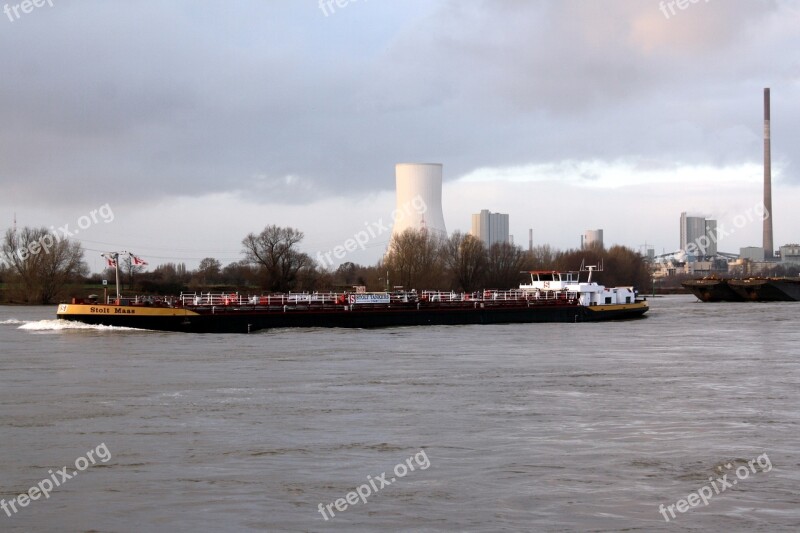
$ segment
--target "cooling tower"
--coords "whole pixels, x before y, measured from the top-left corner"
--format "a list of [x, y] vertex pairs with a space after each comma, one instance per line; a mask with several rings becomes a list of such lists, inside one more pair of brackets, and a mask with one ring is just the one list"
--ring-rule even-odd
[[587, 249], [591, 247], [604, 248], [603, 237], [603, 229], [598, 229], [596, 230], [586, 230], [581, 237], [581, 249]]
[[442, 164], [415, 164], [405, 163], [396, 165], [396, 206], [393, 216], [393, 236], [400, 234], [410, 228], [417, 230], [423, 229], [447, 237], [442, 208]]

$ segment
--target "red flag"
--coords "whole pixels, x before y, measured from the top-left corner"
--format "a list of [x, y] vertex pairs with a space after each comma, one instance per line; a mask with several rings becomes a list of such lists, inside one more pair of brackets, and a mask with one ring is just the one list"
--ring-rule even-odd
[[144, 266], [148, 265], [148, 263], [142, 259], [135, 255], [131, 254], [132, 261], [134, 266]]
[[107, 266], [112, 268], [115, 267], [116, 267], [116, 263], [113, 259], [106, 257], [107, 262]]

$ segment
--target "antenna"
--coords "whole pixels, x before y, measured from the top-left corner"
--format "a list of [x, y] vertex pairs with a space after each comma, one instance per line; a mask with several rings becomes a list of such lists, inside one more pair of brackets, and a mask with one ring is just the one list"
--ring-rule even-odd
[[592, 274], [595, 272], [603, 272], [603, 262], [601, 258], [599, 265], [593, 265], [585, 266], [585, 260], [582, 260], [580, 271], [588, 271], [589, 273], [587, 283], [591, 283]]
[[585, 260], [582, 260], [581, 266], [580, 269], [582, 271], [593, 271], [602, 272], [603, 270], [603, 260], [601, 259], [598, 265], [595, 265], [585, 266]]

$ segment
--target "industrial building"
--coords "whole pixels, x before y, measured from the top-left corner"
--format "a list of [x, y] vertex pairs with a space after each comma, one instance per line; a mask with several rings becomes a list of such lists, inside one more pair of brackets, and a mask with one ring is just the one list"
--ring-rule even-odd
[[742, 259], [755, 262], [763, 262], [765, 259], [764, 247], [759, 247], [750, 246], [740, 248], [739, 258]]
[[800, 245], [796, 244], [791, 244], [789, 245], [785, 245], [780, 247], [780, 251], [781, 263], [786, 264], [800, 264]]
[[691, 258], [712, 257], [717, 256], [717, 221], [696, 216], [687, 216], [687, 212], [682, 212], [680, 220], [680, 250], [684, 252]]
[[493, 213], [487, 210], [483, 210], [478, 214], [472, 214], [472, 220], [471, 235], [479, 239], [488, 247], [496, 243], [506, 243], [510, 242], [509, 233], [509, 214]]
[[442, 164], [401, 163], [396, 165], [396, 208], [393, 214], [393, 227], [392, 236], [401, 234], [408, 229], [425, 230], [447, 238], [442, 206]]

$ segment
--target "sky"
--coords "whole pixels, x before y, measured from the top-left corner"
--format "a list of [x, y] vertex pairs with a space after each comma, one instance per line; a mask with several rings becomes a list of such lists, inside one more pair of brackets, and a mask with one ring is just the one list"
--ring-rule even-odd
[[[732, 229], [719, 244], [722, 252], [762, 243], [760, 220], [740, 221], [762, 201], [763, 88], [771, 87], [774, 226], [776, 245], [800, 241], [800, 153], [800, 2], [781, 0], [706, 0], [681, 2], [652, 0], [342, 0], [181, 1], [47, 0], [25, 13], [14, 0], [0, 16], [0, 231], [13, 225], [62, 228], [83, 244], [90, 269], [103, 269], [102, 251], [130, 250], [151, 263], [184, 262], [192, 269], [203, 257], [216, 257], [225, 264], [242, 259], [241, 239], [273, 223], [304, 231], [303, 250], [317, 258], [367, 228], [387, 224], [394, 206], [394, 168], [400, 162], [439, 162], [444, 168], [443, 208], [448, 231], [470, 231], [470, 215], [484, 209], [508, 214], [515, 243], [528, 247], [528, 228], [533, 228], [533, 242], [563, 249], [578, 247], [583, 230], [603, 228], [606, 245], [653, 246], [659, 254], [678, 249], [680, 212], [711, 217]], [[374, 265], [384, 251], [391, 233], [378, 230], [364, 246], [338, 260]]]

